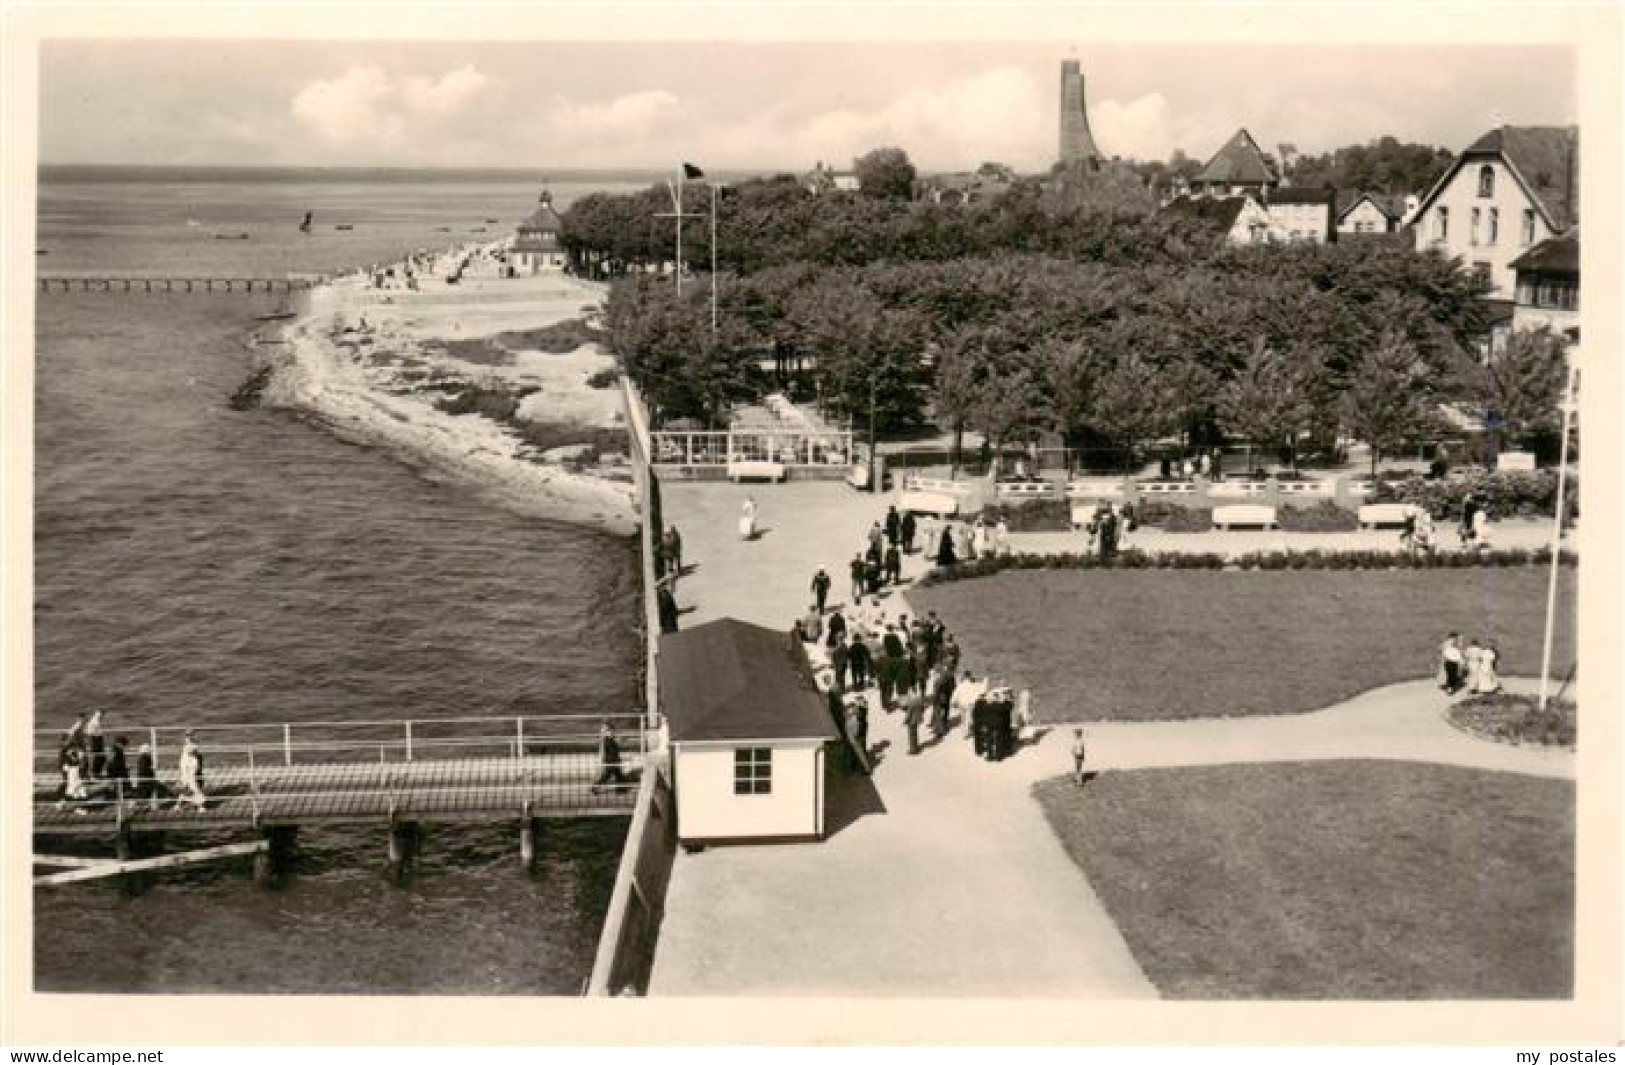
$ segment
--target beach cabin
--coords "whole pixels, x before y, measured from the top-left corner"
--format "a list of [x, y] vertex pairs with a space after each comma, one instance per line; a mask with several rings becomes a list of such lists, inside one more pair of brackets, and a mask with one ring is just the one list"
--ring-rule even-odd
[[816, 684], [806, 652], [790, 635], [727, 617], [659, 638], [659, 700], [668, 725], [678, 838], [686, 845], [740, 841], [814, 840], [823, 837], [825, 822], [824, 766], [825, 745], [839, 736]]
[[517, 233], [509, 249], [510, 261], [515, 273], [535, 275], [545, 270], [562, 270], [567, 259], [560, 238], [562, 222], [552, 205], [550, 192], [544, 188], [540, 195], [538, 208], [518, 226]]

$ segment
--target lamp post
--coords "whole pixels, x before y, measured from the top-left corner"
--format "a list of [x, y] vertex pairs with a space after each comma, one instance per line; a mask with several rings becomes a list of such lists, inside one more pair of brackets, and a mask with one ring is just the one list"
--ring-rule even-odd
[[1562, 432], [1560, 447], [1560, 457], [1554, 515], [1539, 692], [1539, 709], [1543, 714], [1549, 706], [1550, 668], [1553, 639], [1560, 545], [1564, 517], [1568, 445], [1575, 405], [1575, 392], [1578, 370], [1576, 364], [1570, 362], [1564, 393]]

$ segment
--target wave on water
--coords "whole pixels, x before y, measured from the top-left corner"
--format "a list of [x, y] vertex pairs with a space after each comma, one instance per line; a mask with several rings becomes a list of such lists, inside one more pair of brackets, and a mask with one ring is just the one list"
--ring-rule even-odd
[[[441, 344], [464, 344], [508, 329], [545, 327], [580, 312], [601, 294], [591, 283], [565, 278], [551, 305], [520, 299], [482, 312], [479, 297], [460, 293], [456, 298], [399, 293], [399, 303], [382, 300], [363, 274], [336, 279], [310, 293], [302, 314], [282, 331], [287, 344], [265, 346], [274, 369], [260, 396], [265, 405], [291, 408], [349, 442], [378, 446], [423, 472], [472, 486], [488, 501], [522, 515], [581, 524], [628, 537], [637, 531], [637, 514], [617, 391], [610, 390], [588, 397], [578, 380], [612, 364], [593, 344], [563, 356], [523, 351], [510, 366], [481, 365], [448, 355]], [[513, 395], [516, 408], [539, 421], [557, 422], [587, 442], [541, 453], [512, 425], [477, 411], [448, 412], [436, 386], [468, 374], [493, 383], [498, 396]], [[575, 460], [589, 448], [594, 455], [613, 447], [600, 456], [608, 465], [586, 473]]]

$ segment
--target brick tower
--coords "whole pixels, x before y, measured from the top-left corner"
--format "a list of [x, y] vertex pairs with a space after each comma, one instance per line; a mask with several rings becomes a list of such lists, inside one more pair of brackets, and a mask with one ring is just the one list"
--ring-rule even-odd
[[1061, 164], [1069, 166], [1087, 165], [1091, 168], [1098, 167], [1103, 158], [1092, 137], [1087, 116], [1084, 80], [1078, 59], [1067, 59], [1062, 62], [1061, 75], [1059, 142]]

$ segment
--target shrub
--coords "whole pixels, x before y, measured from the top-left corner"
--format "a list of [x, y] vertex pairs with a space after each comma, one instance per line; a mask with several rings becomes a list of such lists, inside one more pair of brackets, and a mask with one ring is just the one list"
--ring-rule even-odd
[[1501, 742], [1537, 744], [1572, 748], [1577, 742], [1577, 707], [1573, 701], [1552, 699], [1543, 713], [1535, 696], [1503, 693], [1471, 696], [1454, 704], [1448, 712], [1449, 720], [1463, 730]]
[[619, 380], [619, 370], [613, 367], [607, 367], [591, 374], [587, 379], [587, 386], [596, 389], [607, 389], [617, 387]]
[[1277, 509], [1278, 526], [1284, 531], [1303, 532], [1344, 532], [1356, 530], [1360, 527], [1357, 514], [1340, 506], [1329, 500], [1324, 500], [1307, 507], [1282, 506]]
[[[1426, 508], [1436, 520], [1459, 521], [1464, 500], [1470, 492], [1487, 501], [1491, 518], [1550, 516], [1554, 512], [1557, 481], [1557, 471], [1546, 469], [1526, 472], [1477, 470], [1464, 470], [1444, 480], [1432, 480], [1416, 477], [1394, 484], [1379, 482], [1372, 494], [1372, 501], [1413, 503]], [[1571, 478], [1566, 491], [1577, 513], [1579, 488], [1577, 479]]]
[[1193, 509], [1182, 505], [1160, 501], [1142, 503], [1138, 509], [1137, 519], [1140, 525], [1159, 528], [1167, 532], [1205, 532], [1212, 530], [1211, 511], [1204, 509]]
[[1068, 531], [1071, 527], [1071, 510], [1070, 501], [1063, 499], [1034, 499], [1015, 503], [999, 503], [986, 505], [982, 511], [983, 519], [991, 523], [1002, 519], [1006, 521], [1010, 530], [1016, 532]]

